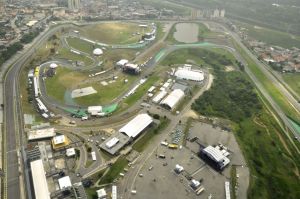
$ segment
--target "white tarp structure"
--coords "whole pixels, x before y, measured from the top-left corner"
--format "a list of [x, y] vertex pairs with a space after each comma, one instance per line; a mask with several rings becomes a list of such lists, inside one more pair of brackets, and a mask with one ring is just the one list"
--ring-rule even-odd
[[69, 176], [65, 176], [65, 177], [58, 179], [59, 186], [61, 190], [69, 187], [72, 187], [72, 184]]
[[97, 56], [104, 54], [103, 53], [103, 51], [99, 48], [97, 48], [93, 50], [93, 54]]
[[46, 129], [42, 129], [32, 130], [28, 132], [28, 140], [35, 140], [40, 139], [51, 138], [55, 136], [56, 135], [55, 130], [54, 128], [44, 128]]
[[50, 69], [51, 67], [53, 69], [58, 67], [59, 66], [55, 63], [51, 63], [50, 65]]
[[184, 96], [184, 92], [180, 89], [176, 89], [172, 91], [160, 104], [164, 105], [171, 109], [175, 109], [174, 108], [177, 104]]
[[152, 100], [154, 103], [159, 103], [167, 94], [168, 93], [164, 90], [163, 90], [159, 92]]
[[102, 110], [102, 106], [89, 106], [87, 111], [88, 111], [89, 114], [94, 115], [99, 115], [100, 112], [101, 114]]
[[47, 180], [46, 179], [45, 172], [42, 160], [40, 159], [38, 160], [33, 161], [30, 163], [31, 167], [31, 171], [34, 189], [36, 199], [50, 199], [50, 194], [48, 188]]
[[120, 133], [124, 133], [128, 136], [134, 138], [138, 135], [149, 125], [153, 122], [152, 116], [151, 118], [148, 114], [140, 114], [138, 115], [123, 127], [119, 130]]
[[117, 199], [117, 186], [113, 185], [112, 188], [112, 196], [111, 194], [112, 198], [113, 199]]
[[116, 145], [119, 141], [119, 139], [115, 137], [114, 137], [106, 143], [107, 148], [111, 148]]
[[129, 61], [125, 59], [121, 59], [121, 60], [117, 62], [117, 66], [125, 66]]
[[190, 67], [184, 66], [186, 67], [179, 67], [177, 71], [176, 70], [175, 75], [178, 79], [182, 79], [196, 81], [203, 81], [204, 79], [204, 73], [202, 71], [198, 70], [192, 70], [191, 67]]

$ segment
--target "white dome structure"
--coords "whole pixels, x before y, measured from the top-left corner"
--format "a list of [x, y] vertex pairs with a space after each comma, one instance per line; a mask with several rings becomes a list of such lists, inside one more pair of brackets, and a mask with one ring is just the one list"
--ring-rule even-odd
[[99, 49], [101, 48], [97, 48], [93, 50], [93, 54], [97, 56], [99, 56], [103, 54], [103, 50]]
[[50, 65], [50, 69], [51, 67], [53, 69], [58, 67], [59, 66], [55, 63], [51, 63]]

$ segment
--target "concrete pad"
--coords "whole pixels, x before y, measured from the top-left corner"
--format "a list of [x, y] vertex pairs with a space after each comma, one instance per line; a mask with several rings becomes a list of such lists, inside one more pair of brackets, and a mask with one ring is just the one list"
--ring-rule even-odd
[[97, 93], [97, 91], [92, 87], [85, 87], [87, 88], [82, 88], [73, 90], [71, 94], [72, 99], [73, 98], [76, 98], [85, 96]]

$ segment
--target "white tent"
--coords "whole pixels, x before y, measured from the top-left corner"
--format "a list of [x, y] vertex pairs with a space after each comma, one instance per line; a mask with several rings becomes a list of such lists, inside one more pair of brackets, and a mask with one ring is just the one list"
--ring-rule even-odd
[[176, 89], [172, 91], [160, 104], [168, 106], [170, 109], [174, 109], [174, 108], [179, 101], [184, 97], [184, 92], [180, 89]]
[[50, 69], [51, 67], [53, 69], [58, 67], [59, 66], [55, 63], [51, 63], [50, 65]]
[[182, 68], [177, 68], [179, 69], [175, 72], [175, 76], [179, 79], [183, 79], [195, 81], [203, 81], [204, 79], [204, 75], [202, 71], [197, 70], [193, 70], [189, 67], [184, 67]]
[[117, 66], [125, 66], [129, 61], [125, 59], [121, 59], [121, 60], [117, 62]]
[[99, 49], [101, 48], [97, 48], [93, 50], [93, 54], [97, 56], [98, 56], [103, 54], [103, 50]]
[[88, 109], [88, 113], [92, 115], [97, 115], [102, 112], [102, 106], [89, 106]]
[[152, 116], [151, 118], [148, 114], [140, 114], [138, 115], [123, 127], [119, 130], [120, 133], [124, 133], [128, 136], [134, 138], [138, 135], [149, 125], [153, 122]]

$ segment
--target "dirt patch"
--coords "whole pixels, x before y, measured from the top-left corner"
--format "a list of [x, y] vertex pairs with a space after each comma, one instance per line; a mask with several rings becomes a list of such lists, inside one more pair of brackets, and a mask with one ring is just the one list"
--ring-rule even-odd
[[232, 66], [225, 66], [225, 71], [228, 72], [234, 71], [236, 69]]

